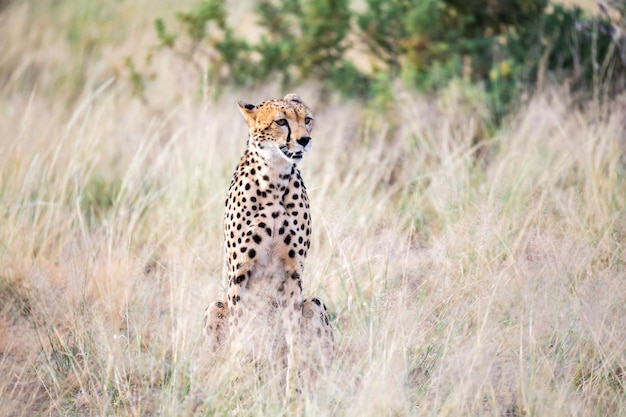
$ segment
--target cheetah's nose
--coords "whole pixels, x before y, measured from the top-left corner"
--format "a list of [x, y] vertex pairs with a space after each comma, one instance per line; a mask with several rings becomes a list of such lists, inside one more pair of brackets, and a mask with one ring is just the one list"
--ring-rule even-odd
[[297, 140], [297, 143], [304, 147], [306, 147], [309, 142], [310, 142], [311, 138], [308, 136], [303, 136]]

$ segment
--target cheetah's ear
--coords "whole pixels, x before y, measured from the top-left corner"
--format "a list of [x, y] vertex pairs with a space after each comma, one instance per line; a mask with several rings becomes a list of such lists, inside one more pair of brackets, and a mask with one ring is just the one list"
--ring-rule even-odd
[[247, 103], [240, 99], [237, 103], [241, 112], [249, 127], [253, 127], [258, 107], [252, 104]]
[[301, 98], [296, 94], [290, 93], [292, 94], [287, 94], [284, 98], [285, 101], [292, 101], [298, 103], [303, 104], [303, 102]]

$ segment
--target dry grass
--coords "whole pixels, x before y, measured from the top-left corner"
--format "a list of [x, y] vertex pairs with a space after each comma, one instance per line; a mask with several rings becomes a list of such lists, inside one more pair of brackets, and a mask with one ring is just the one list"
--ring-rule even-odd
[[[397, 91], [395, 119], [385, 119], [352, 103], [321, 104], [313, 85], [298, 91], [318, 113], [313, 148], [300, 166], [312, 199], [313, 245], [305, 270], [305, 294], [321, 294], [331, 309], [340, 354], [318, 388], [304, 396], [303, 415], [370, 416], [459, 415], [626, 416], [626, 273], [625, 268], [626, 210], [625, 101], [603, 110], [596, 102], [575, 110], [565, 92], [541, 92], [477, 149], [472, 135], [481, 129], [481, 110], [453, 86], [436, 101]], [[272, 88], [224, 95], [217, 103], [198, 101], [167, 56], [158, 63], [164, 74], [153, 88], [167, 110], [157, 115], [129, 97], [122, 80], [107, 81], [126, 51], [140, 48], [137, 38], [101, 46], [81, 73], [85, 91], [71, 91], [71, 82], [61, 82], [64, 62], [73, 72], [79, 56], [64, 42], [61, 27], [18, 3], [0, 14], [1, 54], [0, 117], [0, 415], [231, 415], [286, 415], [280, 391], [243, 377], [235, 361], [209, 362], [201, 337], [203, 307], [225, 291], [221, 221], [227, 184], [246, 140], [245, 126], [234, 104], [238, 96], [253, 101], [283, 94]], [[127, 29], [149, 44], [149, 27]], [[40, 22], [43, 30], [25, 33], [22, 27]], [[235, 388], [244, 385], [248, 395], [242, 399]]]

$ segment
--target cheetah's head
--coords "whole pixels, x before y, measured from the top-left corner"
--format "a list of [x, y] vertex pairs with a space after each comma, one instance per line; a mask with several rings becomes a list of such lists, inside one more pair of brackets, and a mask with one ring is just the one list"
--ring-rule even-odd
[[299, 162], [302, 158], [304, 152], [310, 149], [312, 141], [310, 135], [314, 123], [312, 111], [303, 102], [300, 97], [294, 94], [289, 94], [283, 99], [274, 99], [266, 101], [257, 106], [242, 101], [238, 101], [239, 108], [244, 117], [249, 128], [250, 137], [249, 146], [256, 147], [263, 158], [273, 164], [280, 162], [288, 162], [292, 164]]

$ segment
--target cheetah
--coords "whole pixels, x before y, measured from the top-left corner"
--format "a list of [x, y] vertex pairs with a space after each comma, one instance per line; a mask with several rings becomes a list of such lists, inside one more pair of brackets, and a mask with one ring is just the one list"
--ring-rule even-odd
[[310, 377], [317, 367], [322, 368], [328, 365], [334, 356], [334, 338], [326, 306], [318, 297], [302, 299], [302, 278], [304, 263], [310, 246], [311, 222], [309, 199], [297, 164], [311, 147], [312, 140], [310, 135], [314, 125], [313, 113], [300, 97], [291, 93], [283, 99], [272, 99], [255, 106], [239, 100], [238, 105], [249, 128], [247, 148], [236, 169], [229, 187], [224, 218], [224, 232], [227, 260], [228, 285], [227, 300], [211, 303], [205, 313], [205, 335], [214, 351], [220, 351], [227, 342], [235, 351], [244, 350], [256, 360], [267, 360], [281, 363], [286, 370], [286, 391], [289, 396], [298, 391], [296, 379]]

